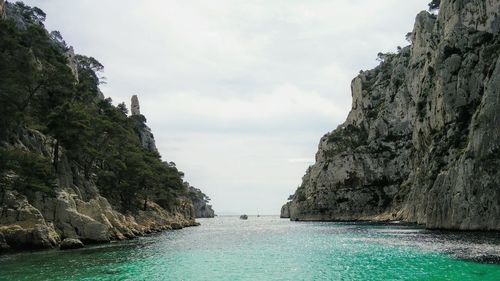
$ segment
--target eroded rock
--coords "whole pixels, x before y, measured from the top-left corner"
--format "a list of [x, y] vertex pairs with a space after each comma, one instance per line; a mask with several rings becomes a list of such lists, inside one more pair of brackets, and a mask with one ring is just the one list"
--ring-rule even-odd
[[85, 247], [84, 246], [84, 244], [79, 239], [67, 238], [61, 242], [60, 246], [59, 246], [61, 250], [77, 249]]
[[316, 163], [307, 170], [302, 183], [293, 196], [292, 200], [282, 207], [281, 216], [297, 220], [401, 220], [423, 224], [430, 228], [473, 230], [500, 230], [500, 129], [500, 44], [498, 24], [500, 20], [500, 3], [496, 1], [459, 1], [443, 0], [438, 17], [425, 12], [418, 14], [412, 36], [412, 44], [396, 54], [386, 56], [385, 61], [375, 69], [363, 72], [352, 81], [352, 108], [345, 122], [321, 138], [316, 156]]

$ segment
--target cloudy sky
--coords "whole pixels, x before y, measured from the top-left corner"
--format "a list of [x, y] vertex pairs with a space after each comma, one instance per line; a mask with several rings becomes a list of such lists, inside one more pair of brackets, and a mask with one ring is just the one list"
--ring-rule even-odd
[[142, 112], [147, 118], [163, 158], [175, 162], [186, 175], [186, 180], [210, 196], [218, 214], [278, 214], [281, 206], [300, 183], [305, 170], [313, 162], [319, 138], [345, 120], [351, 104], [350, 81], [360, 70], [374, 67], [377, 63], [375, 59], [378, 52], [395, 51], [397, 46], [406, 46], [405, 34], [411, 31], [416, 13], [425, 9], [429, 0], [230, 0], [142, 0], [28, 0], [26, 4], [39, 7], [47, 13], [46, 27], [50, 30], [59, 30], [69, 45], [73, 45], [76, 52], [97, 58], [105, 67], [107, 82], [101, 90], [116, 103], [124, 101], [129, 105], [131, 95], [138, 94]]

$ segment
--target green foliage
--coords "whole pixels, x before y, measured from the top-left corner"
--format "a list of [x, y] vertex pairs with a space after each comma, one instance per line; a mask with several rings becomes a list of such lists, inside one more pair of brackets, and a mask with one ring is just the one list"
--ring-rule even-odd
[[47, 111], [60, 105], [70, 98], [74, 91], [75, 81], [67, 64], [67, 60], [61, 48], [53, 43], [41, 25], [31, 25], [24, 29], [19, 29], [12, 20], [0, 21], [0, 107], [3, 117], [0, 123], [0, 129], [4, 134], [1, 139], [5, 138], [10, 131], [27, 123], [43, 127]]
[[125, 116], [128, 115], [128, 110], [126, 104], [123, 102], [119, 104], [118, 103], [117, 107]]
[[29, 195], [35, 192], [49, 193], [53, 191], [56, 179], [53, 167], [49, 159], [34, 153], [29, 152], [16, 149], [2, 149], [0, 151], [0, 194], [2, 194], [8, 189], [15, 190], [24, 194]]
[[99, 94], [99, 85], [103, 83], [104, 77], [101, 75], [104, 69], [103, 65], [93, 57], [88, 57], [81, 55], [76, 55], [75, 58], [77, 65], [78, 74], [80, 91], [84, 90], [87, 92], [87, 96], [94, 98]]
[[335, 131], [328, 135], [328, 139], [327, 140], [329, 144], [333, 144], [332, 148], [324, 152], [325, 157], [329, 158], [334, 156], [340, 152], [349, 150], [354, 149], [365, 144], [368, 137], [368, 133], [364, 129], [357, 127], [353, 125], [349, 125], [344, 127], [339, 130]]
[[211, 200], [210, 198], [199, 189], [189, 186], [189, 183], [185, 182], [187, 183], [184, 183], [187, 189], [189, 190], [188, 195], [192, 202], [203, 202], [206, 204], [210, 202]]
[[439, 9], [440, 3], [442, 1], [438, 0], [433, 0], [428, 4], [429, 8], [429, 11], [434, 11]]
[[11, 188], [25, 193], [39, 191], [47, 192], [53, 189], [56, 169], [60, 164], [59, 155], [64, 154], [73, 171], [83, 171], [83, 176], [95, 182], [102, 194], [114, 204], [126, 211], [130, 211], [147, 207], [149, 201], [154, 201], [167, 209], [175, 205], [179, 196], [187, 196], [187, 189], [183, 183], [183, 174], [176, 167], [162, 162], [159, 154], [142, 148], [136, 129], [145, 126], [146, 119], [142, 115], [127, 117], [128, 110], [123, 103], [115, 107], [110, 99], [101, 99], [99, 86], [103, 81], [102, 73], [104, 69], [103, 65], [94, 58], [80, 55], [75, 56], [78, 78], [71, 71], [66, 53], [68, 49], [60, 33], [56, 32], [48, 33], [41, 24], [46, 15], [38, 8], [31, 8], [20, 3], [15, 5], [18, 14], [22, 14], [24, 25], [9, 19], [0, 21], [0, 108], [2, 115], [0, 122], [0, 141], [14, 140], [28, 128], [34, 128], [55, 139], [52, 157], [43, 157], [35, 153], [6, 149], [0, 150], [0, 171], [3, 188]]
[[409, 32], [405, 35], [405, 39], [408, 43], [412, 44], [413, 36], [413, 32]]
[[305, 201], [307, 199], [305, 193], [305, 191], [303, 187], [299, 187], [296, 192], [295, 194], [295, 198], [297, 198], [297, 201], [300, 202]]
[[40, 9], [37, 7], [30, 7], [26, 5], [20, 1], [17, 1], [12, 7], [15, 13], [22, 17], [23, 22], [34, 25], [42, 25], [46, 18], [46, 14]]

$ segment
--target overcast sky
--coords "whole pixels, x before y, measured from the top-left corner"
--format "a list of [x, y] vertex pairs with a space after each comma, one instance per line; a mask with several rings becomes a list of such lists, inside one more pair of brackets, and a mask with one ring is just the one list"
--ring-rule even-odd
[[176, 162], [178, 168], [186, 173], [185, 179], [211, 197], [214, 208], [218, 214], [278, 214], [281, 206], [300, 183], [306, 168], [313, 163], [320, 137], [344, 121], [351, 106], [350, 80], [362, 69], [375, 67], [377, 52], [395, 51], [397, 46], [406, 46], [405, 34], [411, 31], [416, 14], [427, 7], [428, 0], [195, 0], [142, 0], [79, 0], [28, 0], [26, 4], [39, 7], [47, 13], [46, 27], [50, 30], [59, 30], [69, 45], [74, 45], [75, 52], [97, 58], [104, 66], [108, 84], [101, 86], [104, 94], [112, 98], [115, 104], [124, 101], [130, 106], [130, 96], [139, 95], [141, 109], [154, 133], [157, 145], [164, 160]]

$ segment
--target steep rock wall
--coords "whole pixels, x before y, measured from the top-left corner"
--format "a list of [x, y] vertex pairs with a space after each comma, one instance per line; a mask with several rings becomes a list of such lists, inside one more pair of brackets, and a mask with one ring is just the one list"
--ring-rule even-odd
[[210, 204], [207, 203], [211, 200], [199, 189], [195, 188], [191, 186], [188, 187], [189, 192], [189, 196], [190, 198], [193, 203], [194, 213], [196, 218], [211, 218], [215, 217], [215, 212]]
[[309, 168], [292, 200], [282, 207], [282, 217], [289, 217], [293, 220], [403, 220], [422, 224], [429, 228], [473, 230], [500, 230], [500, 85], [500, 41], [499, 37], [500, 5], [499, 1], [459, 0], [443, 0], [438, 17], [425, 12], [418, 14], [412, 36], [412, 44], [393, 55], [387, 55], [384, 62], [376, 68], [362, 73], [352, 81], [352, 109], [345, 122], [332, 132], [321, 138], [315, 164]]

